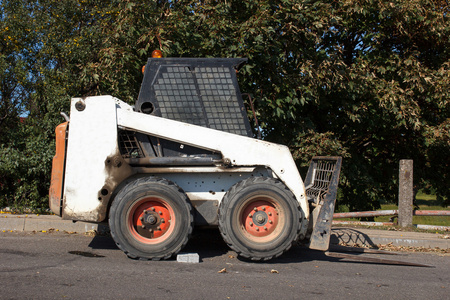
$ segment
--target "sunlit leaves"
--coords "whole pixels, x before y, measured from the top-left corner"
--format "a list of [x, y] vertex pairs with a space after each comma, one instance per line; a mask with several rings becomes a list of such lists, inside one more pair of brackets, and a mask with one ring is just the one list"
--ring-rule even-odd
[[[60, 119], [58, 112], [67, 109], [70, 97], [109, 94], [133, 104], [137, 97], [142, 76], [140, 69], [154, 49], [162, 49], [164, 56], [185, 57], [247, 57], [249, 62], [239, 70], [238, 77], [242, 91], [252, 95], [264, 139], [289, 145], [299, 165], [304, 167], [312, 155], [341, 155], [345, 157], [341, 185], [341, 202], [360, 209], [377, 207], [380, 199], [395, 201], [398, 159], [413, 158], [417, 187], [434, 186], [440, 196], [450, 195], [448, 171], [450, 96], [450, 42], [449, 7], [446, 1], [411, 0], [390, 2], [370, 0], [325, 1], [269, 0], [235, 1], [188, 0], [172, 1], [66, 0], [23, 1], [14, 9], [15, 1], [1, 1], [2, 12], [11, 11], [0, 27], [2, 82], [22, 93], [10, 115], [17, 117], [19, 110], [29, 110], [32, 121], [40, 120], [42, 134], [37, 139], [43, 142], [47, 136], [47, 148], [51, 152], [53, 129]], [[23, 142], [5, 149], [5, 160], [11, 154], [10, 164], [29, 146], [48, 153], [31, 142], [35, 137], [14, 130]], [[49, 174], [50, 160], [47, 154], [41, 163], [43, 173]], [[26, 180], [32, 185], [37, 175], [29, 175]], [[35, 168], [31, 160], [22, 164]], [[23, 186], [15, 192], [23, 196]]]

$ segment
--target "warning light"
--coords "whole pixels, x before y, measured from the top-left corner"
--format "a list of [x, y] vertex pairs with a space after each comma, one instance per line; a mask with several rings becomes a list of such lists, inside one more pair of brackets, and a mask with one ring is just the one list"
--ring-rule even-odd
[[162, 58], [163, 56], [162, 57], [162, 52], [159, 50], [154, 50], [151, 55], [152, 58]]
[[[151, 57], [154, 58], [160, 58], [164, 57], [162, 55], [162, 51], [158, 50], [154, 50], [151, 54]], [[145, 69], [145, 64], [142, 68], [142, 72], [144, 75]]]

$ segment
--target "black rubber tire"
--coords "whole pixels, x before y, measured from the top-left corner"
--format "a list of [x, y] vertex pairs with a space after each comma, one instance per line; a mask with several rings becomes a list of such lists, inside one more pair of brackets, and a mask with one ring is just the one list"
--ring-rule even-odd
[[[112, 236], [117, 246], [131, 258], [148, 259], [157, 260], [170, 258], [181, 250], [188, 241], [193, 229], [193, 213], [191, 204], [185, 193], [173, 183], [167, 180], [155, 177], [138, 178], [126, 185], [116, 196], [111, 206], [109, 216], [109, 224]], [[151, 220], [153, 223], [144, 223], [144, 220]]]
[[225, 242], [242, 257], [256, 261], [272, 259], [279, 256], [291, 248], [300, 233], [302, 213], [300, 207], [293, 194], [282, 182], [276, 179], [264, 177], [251, 177], [236, 184], [226, 193], [219, 207], [219, 229]]

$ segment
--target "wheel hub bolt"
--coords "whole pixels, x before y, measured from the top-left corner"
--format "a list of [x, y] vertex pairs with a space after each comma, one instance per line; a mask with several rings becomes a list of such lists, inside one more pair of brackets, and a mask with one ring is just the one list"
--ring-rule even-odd
[[161, 230], [161, 227], [159, 226], [155, 229], [160, 230]]
[[272, 213], [270, 212], [267, 213], [269, 214], [267, 215], [272, 216]]
[[256, 217], [256, 221], [259, 223], [263, 223], [265, 221], [265, 217], [263, 215], [259, 215]]
[[254, 211], [258, 211], [256, 207], [254, 207], [253, 211], [254, 209]]
[[158, 215], [162, 215], [162, 212], [161, 211], [157, 212], [160, 214]]
[[165, 223], [165, 221], [162, 217], [161, 222], [161, 223]]
[[150, 210], [155, 211], [155, 208], [153, 207], [150, 208], [152, 209]]
[[269, 224], [272, 224], [274, 222], [271, 220], [269, 220]]
[[264, 226], [264, 230], [267, 230], [267, 227]]
[[144, 225], [142, 225], [141, 228], [144, 229], [147, 227]]
[[266, 209], [267, 208], [263, 207], [262, 210], [265, 211]]
[[251, 218], [252, 218], [252, 214], [249, 214], [248, 217]]
[[259, 231], [259, 228], [257, 226], [256, 231]]
[[146, 220], [146, 223], [148, 223], [152, 225], [155, 225], [157, 221], [157, 219], [154, 215], [150, 215]]
[[251, 222], [248, 223], [250, 224], [248, 225], [253, 226], [253, 223]]

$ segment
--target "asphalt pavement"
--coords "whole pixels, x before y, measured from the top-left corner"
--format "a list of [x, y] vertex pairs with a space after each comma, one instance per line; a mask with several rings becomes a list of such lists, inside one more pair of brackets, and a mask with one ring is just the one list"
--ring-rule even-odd
[[[391, 230], [356, 227], [350, 227], [334, 226], [332, 230], [331, 244], [342, 244], [350, 246], [371, 246], [388, 245], [410, 247], [414, 247], [450, 249], [450, 233], [443, 234], [430, 232], [422, 232], [399, 230]], [[53, 215], [37, 215], [35, 214], [23, 215], [4, 213], [0, 215], [0, 231], [5, 232], [50, 232], [54, 231], [74, 233], [79, 233], [98, 232], [103, 233], [109, 231], [108, 224], [101, 224], [82, 222], [75, 222], [68, 220], [62, 220], [59, 216]]]
[[285, 254], [270, 261], [254, 262], [237, 257], [235, 252], [227, 247], [217, 230], [196, 230], [183, 251], [187, 253], [197, 253], [200, 258], [199, 263], [181, 263], [176, 257], [163, 261], [146, 261], [130, 259], [118, 249], [110, 236], [58, 233], [0, 232], [0, 299], [148, 299], [206, 299], [210, 300], [249, 299], [331, 299], [335, 300], [362, 299], [424, 299], [437, 300], [448, 299], [450, 284], [450, 256], [411, 251], [403, 253], [389, 253], [344, 247], [336, 247], [327, 253], [295, 245]]

